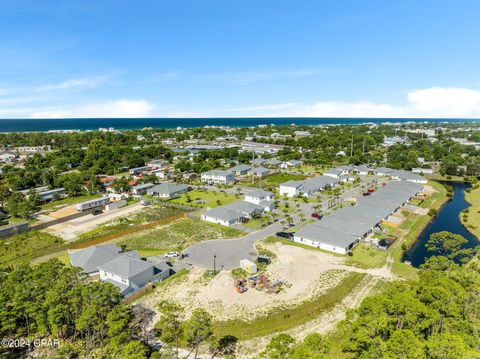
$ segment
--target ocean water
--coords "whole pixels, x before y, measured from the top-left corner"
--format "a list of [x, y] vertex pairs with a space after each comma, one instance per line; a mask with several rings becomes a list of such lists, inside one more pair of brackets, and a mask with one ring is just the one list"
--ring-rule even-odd
[[0, 119], [0, 132], [25, 132], [59, 130], [96, 130], [100, 128], [131, 129], [141, 129], [146, 127], [161, 128], [172, 128], [181, 127], [188, 128], [192, 127], [217, 126], [247, 127], [265, 124], [285, 125], [296, 124], [312, 125], [331, 124], [355, 124], [366, 123], [403, 122], [476, 122], [480, 120], [464, 119], [410, 119], [360, 118], [87, 118], [83, 119]]

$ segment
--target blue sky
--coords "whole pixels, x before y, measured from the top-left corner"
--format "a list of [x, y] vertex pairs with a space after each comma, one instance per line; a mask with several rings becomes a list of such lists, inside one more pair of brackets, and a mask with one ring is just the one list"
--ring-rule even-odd
[[291, 116], [480, 117], [480, 26], [478, 22], [480, 2], [475, 0], [334, 1], [310, 0], [32, 0], [1, 0], [0, 5], [0, 118], [62, 117]]

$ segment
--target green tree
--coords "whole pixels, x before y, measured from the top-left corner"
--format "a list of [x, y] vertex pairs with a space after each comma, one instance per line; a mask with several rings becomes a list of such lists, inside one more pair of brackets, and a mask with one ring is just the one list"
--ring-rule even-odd
[[212, 329], [212, 318], [210, 314], [203, 309], [200, 308], [195, 310], [189, 320], [185, 324], [185, 333], [186, 339], [188, 344], [191, 349], [190, 353], [195, 351], [194, 358], [197, 358], [200, 345], [204, 342], [208, 340], [212, 339], [213, 334]]
[[330, 346], [327, 340], [318, 333], [314, 333], [305, 337], [304, 341], [296, 346], [292, 351], [289, 356], [290, 359], [324, 359], [329, 358]]
[[468, 242], [463, 236], [446, 231], [435, 233], [432, 234], [426, 244], [427, 250], [437, 253], [450, 259], [453, 259], [462, 256], [468, 255], [472, 251], [466, 250], [462, 250], [461, 247]]
[[174, 345], [175, 349], [176, 357], [178, 358], [179, 341], [183, 334], [184, 328], [182, 322], [184, 315], [184, 311], [182, 307], [178, 305], [173, 302], [162, 301], [157, 305], [161, 315], [159, 321], [157, 322], [157, 326], [160, 330], [160, 340], [164, 342], [169, 345]]
[[283, 334], [278, 334], [271, 338], [269, 343], [266, 348], [260, 355], [261, 358], [272, 359], [284, 359], [289, 357], [289, 354], [293, 347], [295, 341], [291, 335], [285, 333], [281, 333]]

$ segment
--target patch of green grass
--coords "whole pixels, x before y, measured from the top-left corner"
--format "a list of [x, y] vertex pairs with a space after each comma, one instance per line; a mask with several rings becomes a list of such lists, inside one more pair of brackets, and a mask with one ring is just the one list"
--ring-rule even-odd
[[231, 194], [213, 191], [194, 190], [183, 194], [177, 198], [170, 200], [170, 202], [199, 208], [214, 208], [223, 205], [228, 204], [241, 199], [241, 196], [233, 195]]
[[163, 225], [134, 234], [119, 238], [119, 245], [125, 245], [128, 250], [137, 250], [145, 254], [156, 255], [171, 251], [181, 251], [188, 246], [196, 242], [213, 239], [234, 238], [242, 236], [245, 233], [232, 227], [227, 227], [207, 222], [190, 219], [180, 219], [165, 225]]
[[214, 322], [213, 327], [214, 333], [219, 336], [232, 335], [241, 340], [245, 340], [267, 335], [292, 328], [308, 322], [312, 320], [333, 307], [348, 295], [361, 281], [366, 275], [362, 273], [349, 273], [338, 285], [327, 292], [312, 299], [305, 301], [294, 307], [272, 309], [264, 316], [251, 321], [233, 320], [218, 322]]
[[141, 225], [160, 220], [182, 212], [182, 210], [170, 207], [165, 207], [153, 205], [133, 214], [129, 217], [121, 217], [108, 222], [80, 235], [74, 243], [79, 243], [86, 242], [124, 230], [137, 225]]
[[463, 215], [459, 215], [462, 222], [469, 231], [478, 238], [480, 238], [480, 187], [476, 188], [474, 187], [465, 192], [465, 199], [470, 205], [468, 212], [468, 215], [466, 220], [463, 219]]
[[33, 259], [43, 256], [53, 252], [59, 251], [65, 248], [64, 242], [61, 238], [43, 232], [35, 231], [31, 231], [25, 233], [19, 234], [0, 240], [0, 267], [14, 266], [15, 267], [20, 265], [29, 263]]
[[380, 268], [384, 266], [386, 262], [387, 255], [387, 251], [375, 248], [366, 244], [360, 243], [352, 250], [353, 256], [346, 256], [346, 264], [357, 266], [363, 268]]

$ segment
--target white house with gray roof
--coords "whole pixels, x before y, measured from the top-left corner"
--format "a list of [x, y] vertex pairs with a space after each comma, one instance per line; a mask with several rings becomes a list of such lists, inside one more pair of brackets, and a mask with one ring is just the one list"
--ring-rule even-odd
[[109, 282], [120, 288], [121, 294], [125, 295], [138, 290], [146, 286], [150, 282], [154, 282], [154, 268], [153, 264], [143, 260], [126, 255], [124, 255], [98, 266], [101, 280]]
[[223, 207], [218, 207], [210, 210], [204, 213], [201, 218], [205, 221], [222, 225], [227, 226], [231, 226], [235, 224], [242, 223], [247, 217], [246, 215], [236, 210], [232, 209], [222, 206]]
[[153, 183], [146, 183], [142, 184], [136, 185], [132, 187], [132, 193], [135, 195], [141, 195], [146, 194], [149, 189], [155, 186]]
[[236, 175], [238, 176], [242, 175], [246, 175], [252, 168], [252, 166], [245, 164], [241, 164], [237, 165], [228, 169], [227, 171], [232, 172]]
[[189, 191], [189, 186], [182, 184], [172, 184], [164, 183], [162, 184], [156, 185], [152, 187], [147, 190], [148, 195], [155, 196], [162, 198], [171, 198], [180, 195]]
[[303, 162], [299, 160], [289, 160], [284, 162], [279, 166], [283, 169], [295, 168], [301, 166]]
[[341, 254], [345, 254], [350, 250], [363, 238], [367, 235], [380, 223], [404, 205], [423, 188], [420, 184], [403, 181], [392, 182], [378, 190], [370, 196], [363, 198], [354, 206], [339, 209], [329, 216], [325, 216], [319, 221], [314, 224], [307, 225], [301, 230], [294, 234], [294, 241], [326, 250]]
[[262, 178], [270, 174], [270, 170], [267, 168], [261, 166], [259, 167], [253, 167], [250, 171], [249, 169], [248, 174], [258, 177]]
[[214, 184], [221, 184], [226, 185], [233, 184], [235, 181], [235, 175], [233, 172], [220, 170], [211, 170], [201, 174], [201, 178], [202, 182]]
[[399, 170], [390, 174], [390, 178], [398, 180], [405, 181], [416, 183], [426, 184], [428, 181], [426, 178], [416, 173], [414, 173], [410, 171], [403, 170]]
[[274, 210], [275, 206], [274, 205], [274, 196], [272, 192], [266, 191], [262, 189], [257, 189], [250, 192], [245, 195], [245, 201], [261, 206], [265, 212], [269, 212]]
[[149, 283], [153, 283], [164, 279], [171, 275], [173, 271], [166, 262], [156, 263], [155, 265], [147, 261], [141, 259], [139, 255], [136, 251], [122, 252], [121, 248], [114, 244], [104, 245], [93, 246], [69, 253], [71, 266], [81, 268], [83, 272], [91, 276], [98, 276], [101, 280], [109, 282], [119, 287], [121, 294], [128, 296], [142, 288]]
[[280, 184], [279, 191], [281, 196], [293, 197], [301, 195], [304, 196], [309, 197], [313, 195], [318, 192], [322, 191], [328, 188], [335, 186], [339, 181], [339, 180], [333, 177], [323, 175], [320, 176], [301, 181], [290, 181]]
[[261, 158], [256, 158], [254, 159], [253, 159], [249, 162], [254, 166], [260, 166], [264, 164], [266, 160]]

